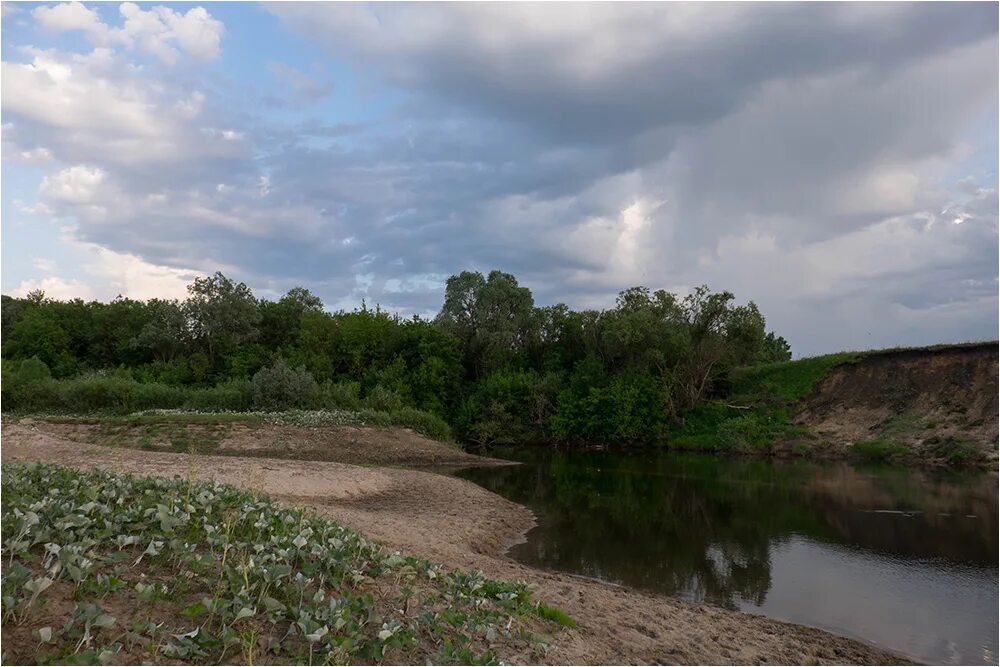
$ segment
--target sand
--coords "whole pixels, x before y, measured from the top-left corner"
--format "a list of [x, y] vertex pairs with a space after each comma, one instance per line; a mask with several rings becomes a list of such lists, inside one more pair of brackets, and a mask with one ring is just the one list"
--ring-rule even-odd
[[543, 571], [518, 564], [503, 554], [510, 546], [522, 540], [535, 521], [531, 511], [465, 480], [424, 471], [278, 458], [185, 454], [107, 447], [71, 439], [53, 425], [27, 419], [3, 424], [0, 457], [3, 463], [39, 460], [82, 468], [98, 467], [143, 475], [178, 476], [213, 480], [260, 490], [281, 501], [314, 509], [389, 547], [455, 568], [478, 569], [493, 578], [529, 581], [538, 598], [566, 610], [578, 623], [578, 628], [561, 630], [553, 637], [545, 660], [553, 664], [903, 664], [907, 659], [873, 646], [815, 629], [705, 605], [697, 605], [571, 575]]

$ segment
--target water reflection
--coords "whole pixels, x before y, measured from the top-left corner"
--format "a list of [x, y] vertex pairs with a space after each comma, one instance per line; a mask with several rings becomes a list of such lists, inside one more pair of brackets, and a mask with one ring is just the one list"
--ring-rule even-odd
[[[510, 554], [525, 563], [582, 574], [733, 609], [738, 608], [823, 627], [903, 650], [921, 659], [944, 662], [995, 662], [997, 639], [997, 478], [983, 474], [939, 475], [898, 469], [801, 462], [738, 461], [691, 455], [629, 456], [612, 453], [567, 453], [531, 452], [525, 466], [465, 470], [459, 474], [535, 510], [540, 524]], [[506, 452], [507, 456], [524, 458], [525, 452]]]

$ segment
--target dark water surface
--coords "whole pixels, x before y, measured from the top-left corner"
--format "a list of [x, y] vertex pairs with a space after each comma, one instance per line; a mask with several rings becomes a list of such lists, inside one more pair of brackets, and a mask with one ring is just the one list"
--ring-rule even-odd
[[509, 554], [533, 566], [582, 574], [625, 585], [818, 627], [875, 643], [931, 664], [998, 664], [998, 494], [995, 474], [935, 474], [915, 470], [795, 461], [732, 460], [698, 455], [631, 455], [605, 452], [557, 453], [546, 450], [493, 452], [498, 456], [523, 461], [525, 465], [466, 469], [456, 473], [535, 511], [539, 525]]

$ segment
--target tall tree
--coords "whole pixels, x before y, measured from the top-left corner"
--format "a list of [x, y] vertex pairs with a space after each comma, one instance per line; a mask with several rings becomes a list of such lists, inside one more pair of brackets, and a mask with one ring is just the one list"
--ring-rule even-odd
[[220, 354], [244, 342], [252, 340], [258, 335], [257, 325], [261, 317], [256, 299], [248, 286], [242, 282], [237, 283], [219, 272], [209, 277], [197, 278], [188, 288], [189, 296], [184, 305], [184, 311], [187, 316], [194, 340], [203, 346], [213, 363], [217, 361]]

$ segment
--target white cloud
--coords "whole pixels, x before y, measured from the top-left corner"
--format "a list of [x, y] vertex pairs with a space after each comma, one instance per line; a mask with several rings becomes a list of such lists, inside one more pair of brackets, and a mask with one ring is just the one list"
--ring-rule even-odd
[[174, 64], [179, 60], [181, 50], [200, 60], [210, 60], [219, 56], [224, 26], [202, 7], [195, 7], [183, 14], [163, 6], [157, 6], [145, 11], [132, 2], [123, 2], [118, 10], [124, 21], [122, 27], [114, 28], [102, 22], [97, 12], [78, 2], [69, 2], [50, 6], [37, 7], [31, 13], [40, 26], [53, 32], [81, 31], [92, 44], [99, 46], [123, 45], [127, 48], [135, 48], [155, 56], [165, 63]]
[[88, 285], [76, 280], [67, 280], [54, 276], [50, 276], [41, 279], [33, 280], [25, 280], [19, 283], [17, 287], [10, 291], [10, 295], [17, 297], [24, 297], [30, 292], [41, 289], [47, 297], [60, 300], [70, 300], [76, 298], [91, 300], [96, 298], [94, 290]]
[[44, 178], [39, 192], [43, 197], [60, 202], [71, 204], [86, 204], [93, 203], [97, 198], [98, 193], [106, 181], [106, 174], [101, 168], [82, 165], [76, 165]]
[[185, 298], [186, 288], [199, 274], [189, 269], [161, 266], [148, 262], [133, 254], [116, 252], [93, 243], [78, 243], [92, 257], [92, 261], [84, 265], [84, 269], [92, 276], [102, 281], [102, 291], [113, 296], [120, 294], [127, 297], [143, 300], [154, 298]]
[[246, 157], [245, 149], [236, 139], [242, 136], [241, 130], [232, 127], [206, 133], [199, 122], [203, 112], [204, 92], [174, 87], [132, 68], [110, 49], [100, 47], [87, 54], [69, 54], [57, 51], [25, 48], [32, 61], [24, 63], [4, 61], [2, 65], [2, 100], [4, 117], [18, 120], [4, 129], [5, 154], [29, 153], [33, 158], [42, 157], [31, 137], [45, 136], [45, 155], [57, 161], [68, 162], [98, 161], [104, 166], [114, 164], [130, 167], [168, 163], [206, 164], [214, 160], [232, 160]]
[[40, 26], [48, 30], [59, 32], [79, 30], [85, 33], [91, 41], [105, 43], [109, 37], [110, 29], [101, 21], [97, 12], [88, 8], [79, 2], [69, 2], [50, 6], [41, 6], [34, 9], [32, 15]]

